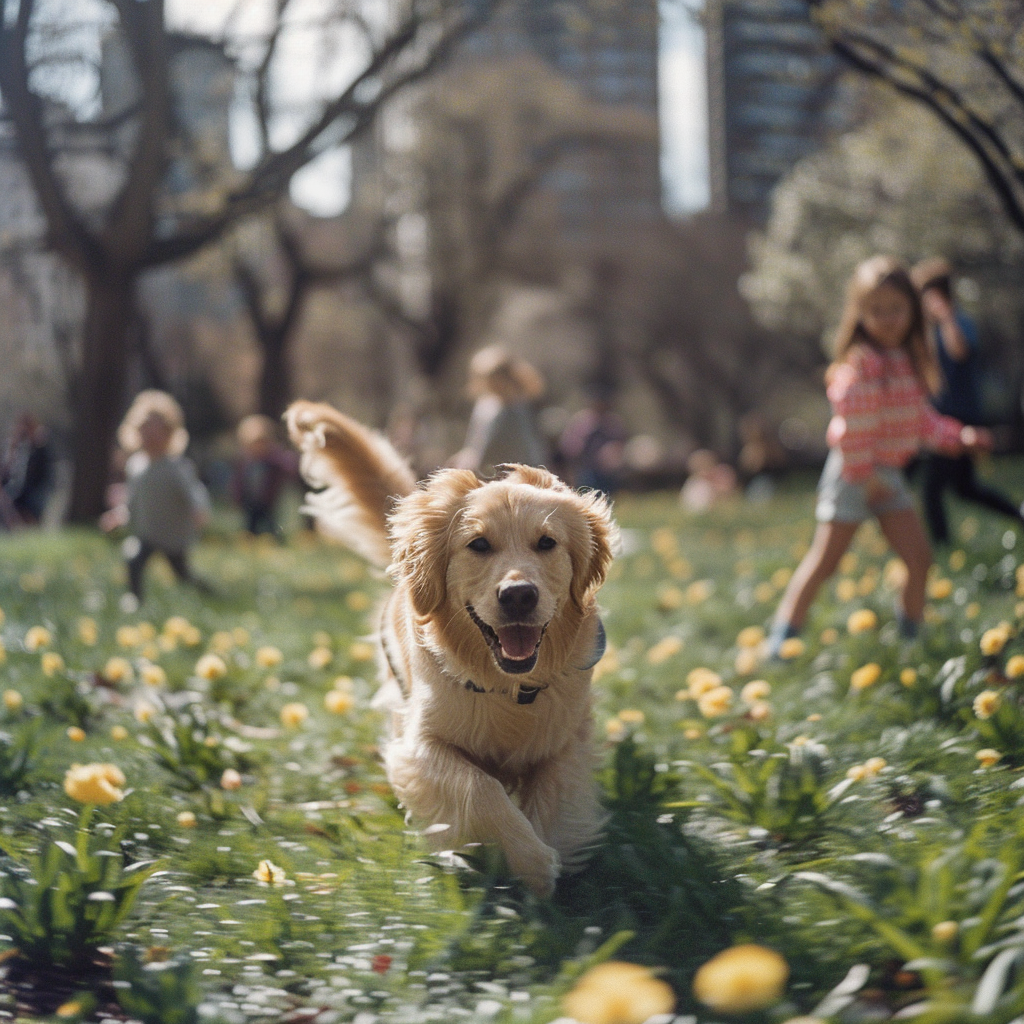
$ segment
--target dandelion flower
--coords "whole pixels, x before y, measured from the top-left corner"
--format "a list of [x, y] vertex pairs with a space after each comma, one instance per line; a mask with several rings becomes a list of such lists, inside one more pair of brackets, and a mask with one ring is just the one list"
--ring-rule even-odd
[[242, 785], [242, 778], [239, 772], [232, 768], [226, 768], [222, 774], [220, 781], [221, 788], [227, 791], [231, 791], [238, 790]]
[[134, 711], [134, 716], [140, 724], [146, 724], [151, 721], [157, 711], [156, 706], [144, 701], [137, 704]]
[[684, 646], [683, 642], [678, 636], [665, 636], [648, 650], [646, 658], [650, 665], [659, 665], [664, 663], [670, 658], [682, 651]]
[[222, 678], [227, 674], [227, 666], [219, 655], [212, 653], [207, 653], [199, 658], [194, 669], [195, 674], [201, 678], [212, 681]]
[[748, 626], [741, 630], [736, 639], [737, 647], [748, 649], [756, 649], [764, 642], [765, 636], [765, 632], [763, 628], [759, 626]]
[[51, 677], [64, 669], [65, 665], [63, 657], [58, 652], [47, 651], [42, 654], [41, 661], [41, 667], [43, 672], [47, 677]]
[[827, 646], [836, 643], [839, 638], [838, 630], [832, 627], [828, 627], [822, 631], [819, 640], [822, 645]]
[[52, 642], [52, 637], [50, 631], [42, 626], [33, 626], [27, 632], [24, 641], [25, 650], [31, 653], [35, 652], [49, 646]]
[[759, 666], [760, 662], [757, 650], [748, 648], [741, 648], [737, 653], [734, 664], [735, 671], [739, 675], [749, 675], [754, 673]]
[[708, 580], [699, 580], [688, 585], [685, 592], [685, 599], [688, 604], [695, 606], [703, 603], [710, 597], [713, 592], [714, 586], [712, 582]]
[[253, 877], [262, 883], [274, 885], [283, 885], [286, 881], [287, 876], [283, 869], [276, 865], [271, 860], [260, 860], [258, 867], [253, 873]]
[[83, 765], [73, 765], [65, 774], [64, 789], [68, 796], [80, 803], [106, 805], [121, 801], [124, 795], [122, 789], [126, 780], [122, 771], [115, 765], [108, 763], [94, 763]]
[[97, 643], [98, 637], [98, 626], [94, 619], [88, 617], [84, 617], [78, 620], [77, 631], [80, 642], [86, 646], [93, 646]]
[[263, 646], [258, 649], [255, 654], [255, 662], [258, 667], [263, 668], [273, 668], [279, 665], [283, 660], [282, 652], [277, 648], [273, 646]]
[[880, 666], [876, 663], [868, 663], [855, 670], [851, 675], [850, 684], [851, 689], [855, 691], [860, 691], [868, 688], [872, 686], [878, 681], [881, 676], [882, 671]]
[[852, 635], [856, 635], [873, 630], [878, 626], [878, 618], [876, 613], [871, 609], [863, 608], [852, 613], [847, 620], [847, 626], [848, 632]]
[[192, 647], [198, 646], [201, 642], [202, 637], [201, 632], [195, 625], [190, 625], [182, 634], [180, 638], [182, 642], [185, 646]]
[[645, 716], [643, 711], [636, 709], [623, 709], [618, 714], [619, 719], [625, 723], [630, 724], [642, 724], [645, 720]]
[[249, 632], [243, 627], [234, 627], [230, 632], [236, 646], [244, 647], [248, 645], [251, 638]]
[[12, 689], [6, 689], [3, 694], [3, 703], [5, 708], [9, 711], [17, 711], [24, 705], [24, 699], [22, 695], [19, 691]]
[[325, 694], [324, 700], [324, 704], [327, 710], [335, 714], [346, 714], [354, 705], [354, 697], [349, 693], [340, 689], [332, 689]]
[[133, 648], [140, 645], [143, 641], [140, 631], [137, 626], [131, 625], [122, 625], [116, 630], [115, 637], [117, 644], [124, 648]]
[[974, 601], [967, 605], [964, 610], [964, 617], [969, 620], [977, 618], [981, 612], [981, 606], [979, 602]]
[[617, 717], [609, 718], [605, 723], [605, 730], [607, 738], [613, 742], [623, 739], [626, 733], [626, 725]]
[[363, 641], [357, 641], [350, 646], [348, 652], [351, 659], [357, 662], [369, 661], [373, 659], [375, 654], [375, 648], [373, 644]]
[[316, 670], [320, 670], [325, 668], [330, 664], [333, 659], [333, 652], [327, 646], [318, 646], [312, 650], [308, 656], [307, 661], [310, 667]]
[[85, 740], [86, 734], [82, 728], [77, 726], [71, 726], [66, 729], [66, 734], [69, 739], [74, 742], [81, 742]]
[[370, 606], [371, 600], [369, 596], [363, 591], [352, 591], [346, 597], [346, 604], [349, 609], [355, 612], [360, 612], [364, 611]]
[[0, 639], [0, 665], [6, 661], [7, 657], [6, 647], [5, 646], [2, 639]]
[[563, 1011], [582, 1024], [641, 1024], [653, 1016], [671, 1013], [675, 1005], [675, 994], [667, 983], [655, 977], [648, 968], [623, 962], [609, 961], [587, 971], [563, 1000]]
[[864, 768], [868, 776], [871, 777], [878, 775], [888, 764], [884, 758], [876, 756], [868, 759], [864, 762]]
[[973, 709], [975, 716], [979, 719], [988, 719], [997, 711], [1002, 702], [1001, 696], [997, 691], [991, 690], [984, 690], [977, 695], [973, 702]]
[[804, 641], [798, 637], [791, 637], [784, 639], [779, 648], [778, 655], [782, 660], [791, 660], [800, 657], [805, 652], [806, 648]]
[[853, 600], [857, 595], [857, 587], [854, 580], [847, 578], [841, 578], [836, 585], [836, 597], [840, 602], [845, 603]]
[[1001, 760], [1003, 755], [1000, 752], [990, 748], [985, 748], [978, 751], [975, 756], [981, 766], [987, 768], [993, 766]]
[[657, 605], [660, 611], [671, 611], [679, 609], [684, 603], [685, 597], [684, 593], [677, 587], [673, 585], [665, 585], [659, 588], [657, 595]]
[[701, 966], [694, 978], [693, 991], [698, 1000], [718, 1012], [731, 1013], [743, 1013], [767, 1007], [781, 999], [789, 974], [789, 969], [785, 960], [773, 950], [754, 944], [747, 944], [733, 947], [722, 952]]
[[117, 724], [111, 727], [110, 733], [111, 739], [115, 741], [122, 741], [127, 738], [129, 734], [127, 729], [123, 725]]
[[1010, 638], [1011, 632], [1009, 625], [1004, 623], [996, 627], [986, 630], [983, 634], [980, 641], [980, 648], [983, 655], [988, 656], [994, 656], [1000, 653]]
[[697, 702], [701, 714], [706, 718], [712, 718], [719, 717], [725, 714], [731, 709], [734, 695], [732, 689], [727, 686], [719, 686], [701, 695]]
[[949, 565], [951, 570], [959, 572], [965, 567], [967, 558], [966, 553], [961, 549], [952, 551], [949, 557]]
[[758, 700], [750, 704], [746, 715], [753, 721], [757, 723], [763, 722], [770, 718], [773, 710], [771, 704], [766, 701]]
[[1013, 679], [1024, 676], [1024, 655], [1019, 655], [1010, 656], [1005, 667], [1005, 674], [1008, 678]]
[[703, 730], [698, 727], [692, 726], [685, 728], [683, 734], [685, 740], [692, 741], [700, 739], [703, 735]]
[[280, 710], [279, 716], [282, 724], [288, 727], [297, 727], [303, 724], [309, 716], [309, 710], [305, 704], [298, 702], [293, 702], [284, 705]]
[[771, 692], [771, 686], [766, 680], [754, 680], [747, 683], [742, 689], [740, 694], [741, 698], [744, 702], [749, 704], [767, 698]]
[[178, 638], [182, 638], [192, 627], [188, 620], [182, 616], [172, 616], [165, 621], [162, 632], [166, 635]]
[[916, 683], [918, 675], [917, 671], [911, 667], [906, 667], [901, 670], [899, 678], [901, 684], [907, 687], [911, 687]]
[[131, 683], [134, 673], [131, 663], [125, 657], [115, 656], [107, 660], [102, 673], [104, 679], [112, 684]]
[[689, 690], [689, 696], [697, 700], [704, 694], [722, 685], [722, 681], [720, 675], [708, 668], [702, 666], [692, 669], [687, 675], [686, 680]]
[[154, 687], [163, 686], [167, 681], [167, 676], [165, 670], [159, 665], [151, 663], [144, 663], [140, 669], [140, 679], [147, 685]]
[[176, 819], [178, 825], [184, 828], [194, 828], [197, 824], [197, 818], [194, 812], [187, 810], [183, 810], [177, 814]]
[[210, 637], [209, 646], [210, 651], [222, 655], [228, 653], [235, 645], [234, 637], [230, 631], [221, 630], [216, 632]]
[[928, 597], [937, 600], [942, 600], [948, 598], [953, 592], [953, 582], [946, 578], [937, 578], [930, 581], [927, 587]]
[[848, 769], [846, 773], [846, 777], [854, 781], [861, 781], [867, 777], [867, 773], [864, 764], [855, 764]]
[[74, 999], [61, 1004], [54, 1012], [57, 1017], [64, 1018], [68, 1018], [77, 1017], [83, 1013], [85, 1009], [83, 1002], [80, 1000]]
[[959, 924], [955, 921], [947, 920], [938, 923], [933, 926], [931, 931], [933, 939], [940, 944], [945, 944], [951, 942], [956, 936], [959, 930]]

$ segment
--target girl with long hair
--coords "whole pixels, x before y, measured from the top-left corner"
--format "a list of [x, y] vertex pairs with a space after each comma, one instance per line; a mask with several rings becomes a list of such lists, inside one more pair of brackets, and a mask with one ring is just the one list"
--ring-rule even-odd
[[862, 522], [873, 516], [896, 554], [905, 562], [907, 573], [899, 610], [900, 635], [908, 640], [916, 637], [924, 609], [926, 577], [931, 561], [931, 551], [902, 471], [922, 446], [952, 454], [991, 447], [990, 433], [936, 412], [928, 398], [940, 388], [939, 370], [926, 338], [920, 298], [905, 267], [891, 257], [879, 255], [860, 263], [851, 278], [836, 339], [834, 360], [826, 374], [827, 394], [834, 412], [826, 434], [830, 452], [819, 484], [816, 509], [817, 529], [809, 549], [792, 577], [776, 614], [770, 640], [770, 652], [775, 655], [786, 638], [798, 635], [820, 586], [833, 574]]

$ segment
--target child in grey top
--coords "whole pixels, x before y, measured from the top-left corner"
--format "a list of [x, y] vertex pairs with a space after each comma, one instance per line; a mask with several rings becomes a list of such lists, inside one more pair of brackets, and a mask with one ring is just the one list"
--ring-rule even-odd
[[150, 556], [158, 551], [166, 557], [179, 580], [196, 583], [188, 564], [188, 551], [209, 516], [210, 503], [206, 489], [199, 480], [193, 463], [182, 454], [188, 442], [182, 410], [173, 397], [163, 391], [147, 390], [137, 396], [119, 429], [118, 438], [123, 449], [132, 453], [126, 464], [126, 496], [123, 504], [111, 510], [101, 522], [105, 528], [128, 524], [132, 534], [125, 543], [130, 591], [139, 602], [143, 596], [143, 571]]

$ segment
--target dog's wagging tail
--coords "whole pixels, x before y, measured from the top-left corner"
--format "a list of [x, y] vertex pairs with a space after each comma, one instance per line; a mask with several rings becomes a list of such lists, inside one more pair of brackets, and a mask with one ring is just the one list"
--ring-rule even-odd
[[425, 828], [425, 840], [440, 849], [479, 841], [500, 846], [512, 872], [538, 894], [550, 894], [560, 872], [577, 868], [600, 837], [603, 821], [593, 776], [591, 674], [605, 641], [595, 599], [611, 561], [618, 534], [605, 498], [595, 494], [577, 494], [546, 470], [520, 465], [503, 466], [498, 478], [485, 482], [466, 470], [441, 469], [419, 484], [406, 462], [382, 436], [327, 405], [298, 401], [286, 413], [289, 433], [301, 451], [303, 476], [318, 490], [306, 499], [322, 530], [387, 571], [394, 587], [381, 611], [379, 631], [382, 684], [378, 702], [391, 710], [391, 733], [382, 753], [389, 781], [412, 819]]

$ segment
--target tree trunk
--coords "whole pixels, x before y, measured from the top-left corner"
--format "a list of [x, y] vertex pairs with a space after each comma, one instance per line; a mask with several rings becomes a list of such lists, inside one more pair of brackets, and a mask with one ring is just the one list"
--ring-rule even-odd
[[263, 359], [259, 382], [258, 399], [258, 411], [276, 421], [280, 419], [292, 398], [291, 368], [288, 357], [287, 337], [266, 337], [260, 339]]
[[85, 319], [81, 368], [77, 375], [74, 399], [76, 410], [76, 435], [74, 441], [74, 472], [68, 520], [75, 523], [94, 523], [106, 506], [105, 496], [116, 432], [124, 407], [129, 345], [134, 305], [134, 279], [130, 274], [87, 275], [87, 309]]

